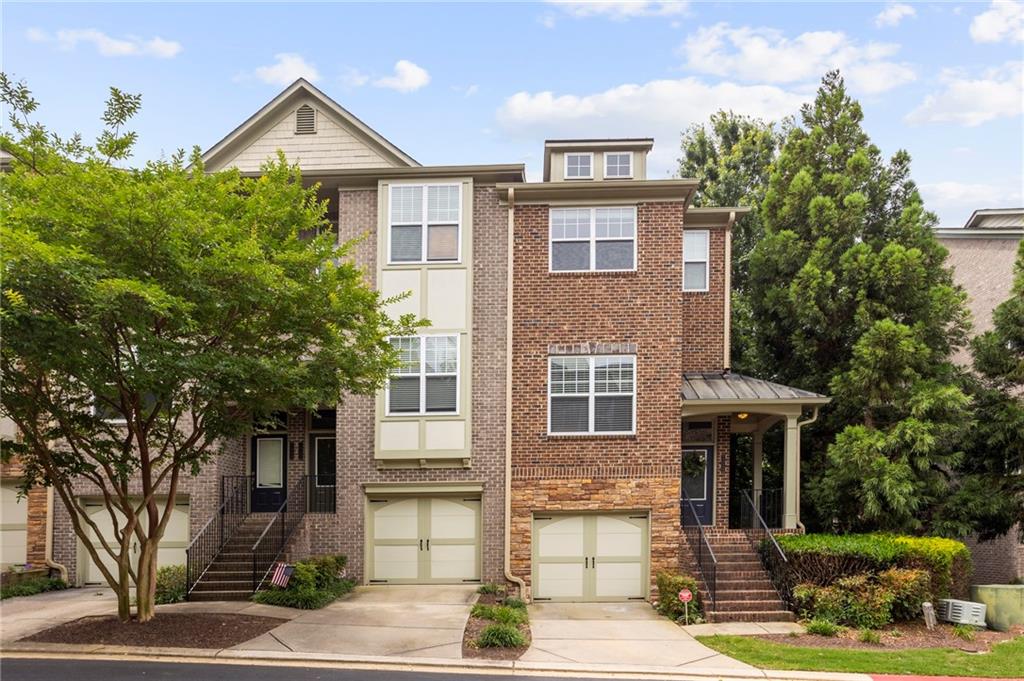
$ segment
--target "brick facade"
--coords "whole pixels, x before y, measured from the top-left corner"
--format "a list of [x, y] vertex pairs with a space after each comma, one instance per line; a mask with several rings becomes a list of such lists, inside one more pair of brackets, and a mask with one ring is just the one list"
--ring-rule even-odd
[[1014, 526], [1006, 534], [987, 541], [979, 541], [975, 535], [963, 539], [971, 553], [973, 565], [972, 584], [1005, 584], [1015, 579], [1024, 579], [1024, 543], [1020, 538], [1020, 526]]

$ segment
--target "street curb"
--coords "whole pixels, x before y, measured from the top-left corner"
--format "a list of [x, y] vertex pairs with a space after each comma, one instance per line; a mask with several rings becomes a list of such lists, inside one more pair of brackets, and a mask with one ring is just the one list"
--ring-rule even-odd
[[29, 658], [42, 656], [84, 659], [90, 658], [190, 663], [249, 664], [296, 666], [302, 665], [389, 669], [407, 671], [534, 675], [545, 673], [570, 677], [587, 676], [673, 679], [677, 681], [719, 679], [723, 681], [872, 681], [868, 674], [699, 667], [681, 669], [663, 666], [565, 663], [453, 659], [417, 657], [369, 656], [326, 653], [303, 653], [225, 649], [153, 648], [130, 646], [32, 643], [27, 641], [3, 644], [0, 657]]

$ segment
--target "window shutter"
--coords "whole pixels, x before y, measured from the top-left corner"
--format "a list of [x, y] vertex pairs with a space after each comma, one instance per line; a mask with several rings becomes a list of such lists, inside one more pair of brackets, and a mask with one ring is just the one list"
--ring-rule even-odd
[[308, 105], [303, 104], [296, 111], [296, 117], [295, 134], [316, 134], [316, 114], [314, 109]]
[[595, 432], [628, 432], [633, 430], [633, 420], [632, 416], [633, 406], [633, 396], [603, 396], [597, 395], [595, 399]]

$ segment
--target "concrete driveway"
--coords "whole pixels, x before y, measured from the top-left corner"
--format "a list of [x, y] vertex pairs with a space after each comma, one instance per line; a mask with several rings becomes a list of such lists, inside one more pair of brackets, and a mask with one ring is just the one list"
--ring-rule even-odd
[[117, 613], [116, 597], [111, 589], [103, 587], [95, 587], [48, 592], [28, 597], [16, 597], [0, 601], [0, 642], [8, 643], [71, 620], [86, 616]]
[[519, 659], [529, 662], [617, 665], [737, 669], [752, 670], [751, 666], [723, 655], [702, 645], [678, 626], [657, 614], [647, 602], [589, 604], [579, 603], [550, 603], [529, 605], [530, 621], [533, 638], [531, 648]]
[[305, 612], [268, 633], [234, 647], [238, 650], [351, 654], [367, 656], [404, 656], [434, 658], [460, 659], [463, 634], [472, 604], [476, 599], [476, 586], [368, 586], [357, 588], [351, 595], [320, 610]]

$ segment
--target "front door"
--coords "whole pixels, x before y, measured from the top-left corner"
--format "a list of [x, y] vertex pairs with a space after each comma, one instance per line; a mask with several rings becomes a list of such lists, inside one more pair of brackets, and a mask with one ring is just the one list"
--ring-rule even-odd
[[253, 483], [252, 498], [252, 512], [276, 512], [286, 499], [286, 437], [282, 435], [261, 435], [253, 437], [252, 456]]
[[[714, 448], [710, 446], [684, 447], [682, 455], [682, 487], [684, 494], [684, 501], [682, 505], [682, 525], [687, 526], [695, 525], [697, 521], [704, 525], [712, 525], [714, 498]], [[697, 517], [695, 522], [693, 515], [685, 501], [687, 497], [692, 503]]]

